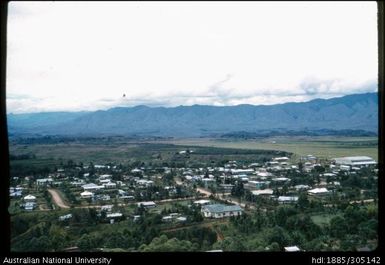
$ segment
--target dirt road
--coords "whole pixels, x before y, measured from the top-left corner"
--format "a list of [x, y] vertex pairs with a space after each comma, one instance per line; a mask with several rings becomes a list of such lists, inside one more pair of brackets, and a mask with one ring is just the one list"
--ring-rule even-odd
[[65, 204], [57, 190], [53, 189], [48, 189], [48, 191], [51, 195], [55, 204], [59, 207], [62, 208], [71, 208], [66, 204]]

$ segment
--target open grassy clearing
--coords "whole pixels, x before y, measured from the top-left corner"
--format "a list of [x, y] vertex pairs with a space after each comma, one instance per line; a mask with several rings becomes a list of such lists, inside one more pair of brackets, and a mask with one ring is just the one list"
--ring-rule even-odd
[[322, 213], [324, 214], [315, 215], [311, 216], [312, 221], [316, 224], [322, 226], [328, 225], [330, 224], [330, 220], [335, 217], [339, 215], [340, 214], [330, 214]]
[[285, 151], [293, 153], [299, 156], [304, 156], [310, 154], [312, 154], [322, 158], [331, 158], [343, 156], [368, 155], [376, 160], [378, 159], [378, 138], [374, 137], [339, 137], [324, 136], [320, 137], [274, 137], [258, 139], [249, 139], [245, 140], [233, 139], [204, 138], [186, 139], [178, 139], [163, 141], [167, 143], [178, 145], [201, 146], [242, 149], [275, 150]]

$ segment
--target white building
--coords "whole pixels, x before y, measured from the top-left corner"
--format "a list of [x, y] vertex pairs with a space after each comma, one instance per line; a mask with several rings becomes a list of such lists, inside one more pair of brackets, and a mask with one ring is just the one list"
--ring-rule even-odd
[[266, 195], [273, 195], [274, 191], [271, 189], [265, 189], [263, 190], [255, 190], [251, 191], [252, 194], [257, 196]]
[[202, 199], [203, 200], [199, 200], [192, 202], [196, 205], [199, 205], [197, 204], [201, 205], [201, 206], [210, 204], [210, 200], [206, 200]]
[[37, 186], [43, 186], [52, 184], [53, 180], [52, 178], [45, 178], [41, 179], [37, 179], [36, 182]]
[[329, 194], [329, 190], [326, 189], [328, 188], [313, 188], [315, 189], [308, 190], [308, 194], [311, 195], [325, 195]]
[[139, 208], [140, 207], [143, 206], [145, 208], [152, 208], [156, 207], [156, 203], [152, 201], [148, 201], [150, 202], [140, 202], [137, 204]]
[[96, 190], [104, 188], [104, 186], [100, 186], [93, 183], [88, 183], [90, 184], [86, 184], [81, 187], [86, 191], [91, 190]]
[[87, 191], [85, 191], [80, 194], [82, 198], [86, 198], [84, 199], [88, 198], [92, 198], [94, 195], [94, 193]]
[[300, 251], [299, 247], [295, 246], [287, 246], [289, 247], [284, 247], [285, 251], [288, 252], [299, 252]]
[[117, 185], [115, 184], [117, 183], [109, 182], [102, 185], [107, 189], [111, 189], [116, 188]]
[[30, 195], [28, 195], [23, 198], [25, 200], [23, 201], [32, 202], [36, 200], [36, 197], [32, 195], [28, 194]]
[[68, 215], [64, 215], [59, 217], [59, 221], [64, 221], [72, 218], [72, 214], [66, 214]]
[[298, 197], [296, 196], [279, 196], [277, 200], [278, 200], [279, 203], [284, 203], [282, 204], [289, 203], [293, 203], [298, 201]]
[[206, 205], [202, 207], [201, 212], [203, 213], [204, 217], [215, 218], [222, 218], [232, 216], [238, 216], [242, 215], [243, 210], [241, 209], [239, 205], [228, 205], [218, 204], [215, 204], [211, 205]]
[[344, 157], [336, 158], [333, 159], [336, 165], [354, 166], [358, 166], [360, 167], [365, 166], [376, 165], [377, 164], [375, 160], [373, 158], [366, 156], [352, 156], [348, 157]]

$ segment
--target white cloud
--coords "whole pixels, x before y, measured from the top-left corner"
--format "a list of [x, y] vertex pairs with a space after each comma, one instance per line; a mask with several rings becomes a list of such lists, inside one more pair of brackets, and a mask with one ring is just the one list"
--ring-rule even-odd
[[[377, 33], [376, 2], [301, 3], [229, 2], [11, 2], [9, 6], [7, 74], [7, 112], [18, 112], [62, 110], [91, 110], [122, 105], [163, 105], [167, 106], [201, 104], [225, 105], [242, 104], [267, 104], [306, 100], [317, 97], [327, 97], [375, 90], [371, 84], [377, 79]], [[31, 99], [18, 99], [19, 95], [27, 95]]]

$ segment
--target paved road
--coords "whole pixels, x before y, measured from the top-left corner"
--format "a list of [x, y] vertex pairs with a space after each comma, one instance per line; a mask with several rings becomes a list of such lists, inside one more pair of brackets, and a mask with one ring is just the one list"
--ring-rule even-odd
[[51, 195], [54, 201], [54, 202], [58, 207], [63, 208], [71, 208], [66, 204], [65, 204], [57, 190], [53, 189], [48, 189], [48, 191]]

